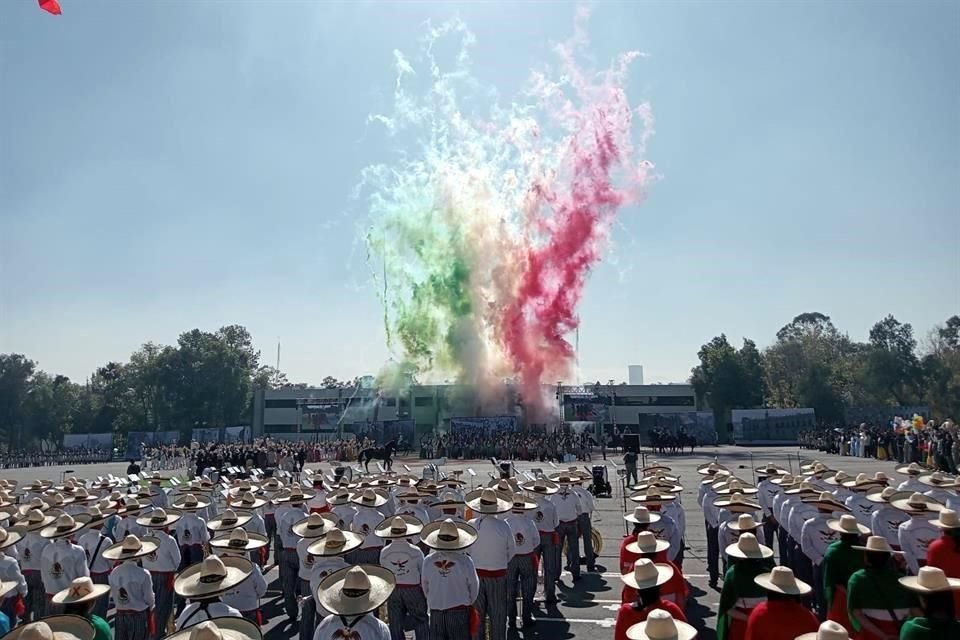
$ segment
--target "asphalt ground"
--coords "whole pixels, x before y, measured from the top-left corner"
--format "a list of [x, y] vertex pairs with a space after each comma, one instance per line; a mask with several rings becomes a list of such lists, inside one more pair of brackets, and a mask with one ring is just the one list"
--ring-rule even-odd
[[[882, 470], [892, 475], [895, 464], [888, 461], [835, 456], [791, 447], [748, 448], [738, 447], [708, 447], [691, 454], [654, 456], [646, 449], [645, 461], [657, 460], [671, 468], [684, 487], [681, 497], [687, 516], [685, 560], [682, 569], [691, 589], [691, 598], [686, 611], [689, 622], [699, 630], [699, 639], [713, 640], [719, 592], [708, 586], [705, 531], [702, 512], [696, 503], [697, 485], [701, 478], [696, 472], [696, 466], [715, 459], [742, 478], [753, 482], [753, 469], [769, 462], [797, 471], [800, 459], [815, 457], [834, 469], [842, 469], [852, 474]], [[620, 541], [626, 533], [623, 519], [625, 497], [616, 475], [617, 465], [622, 466], [621, 454], [609, 454], [606, 462], [614, 489], [613, 498], [598, 498], [592, 524], [603, 536], [603, 547], [598, 559], [598, 573], [586, 573], [574, 586], [568, 573], [563, 573], [558, 606], [546, 608], [538, 592], [537, 624], [532, 628], [508, 631], [508, 639], [559, 640], [566, 638], [612, 637], [622, 584], [618, 576], [618, 556]], [[22, 483], [37, 478], [60, 480], [65, 470], [84, 478], [124, 474], [127, 462], [101, 464], [1, 470], [0, 477], [17, 480]], [[262, 603], [262, 611], [267, 622], [263, 630], [268, 640], [285, 640], [298, 634], [297, 627], [289, 625], [282, 610], [277, 572], [271, 563], [267, 574], [268, 592]], [[439, 468], [446, 474], [459, 468], [464, 471], [463, 479], [476, 485], [488, 482], [495, 469], [489, 460], [449, 461]], [[405, 463], [419, 477], [426, 461], [405, 458], [394, 460], [394, 470], [402, 471]], [[521, 462], [514, 464], [518, 472], [541, 468], [546, 474], [555, 470], [548, 464]], [[329, 472], [332, 464], [320, 463], [307, 466]], [[598, 454], [590, 462], [577, 465], [605, 464]], [[164, 476], [176, 473], [164, 470]], [[632, 511], [632, 502], [625, 508]]]

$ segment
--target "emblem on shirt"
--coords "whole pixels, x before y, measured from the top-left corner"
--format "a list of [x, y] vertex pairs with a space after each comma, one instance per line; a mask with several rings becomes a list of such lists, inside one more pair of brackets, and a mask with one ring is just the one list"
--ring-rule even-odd
[[183, 534], [184, 541], [185, 540], [191, 540], [192, 535], [190, 530], [188, 529], [184, 529]]
[[125, 603], [129, 601], [129, 594], [125, 588], [120, 588], [118, 591], [118, 595], [119, 601]]
[[311, 566], [313, 565], [315, 561], [313, 556], [309, 554], [308, 553], [305, 562], [306, 566]]
[[537, 522], [542, 522], [544, 518], [544, 515], [542, 511], [537, 511], [536, 514], [535, 518]]
[[147, 557], [149, 561], [156, 562], [158, 558], [157, 554], [154, 550], [154, 552], [150, 553]]
[[32, 553], [29, 547], [24, 547], [23, 552], [24, 559], [28, 560], [32, 557]]
[[396, 559], [398, 560], [390, 560], [390, 564], [394, 567], [393, 573], [396, 575], [406, 575], [408, 571], [405, 566], [408, 564], [409, 560]]
[[369, 525], [367, 524], [363, 524], [361, 527], [361, 529], [364, 534], [368, 534], [369, 532]]
[[343, 529], [345, 525], [345, 523], [343, 519], [341, 518], [339, 519], [338, 520], [338, 528]]
[[52, 575], [56, 578], [62, 577], [63, 573], [63, 568], [61, 564], [57, 561], [53, 563], [51, 570]]
[[449, 560], [443, 559], [445, 560], [439, 560], [434, 562], [434, 564], [438, 569], [442, 577], [446, 577], [452, 569], [456, 564], [455, 562]]
[[525, 539], [522, 533], [518, 531], [515, 535], [516, 543], [519, 546], [523, 545]]
[[339, 629], [333, 633], [333, 638], [336, 639], [342, 638], [344, 640], [361, 640], [361, 636], [357, 631], [349, 629]]

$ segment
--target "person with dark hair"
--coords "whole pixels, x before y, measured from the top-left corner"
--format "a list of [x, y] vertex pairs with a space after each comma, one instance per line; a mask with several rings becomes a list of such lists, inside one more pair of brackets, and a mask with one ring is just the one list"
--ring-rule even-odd
[[883, 536], [870, 536], [865, 545], [853, 548], [864, 552], [864, 567], [851, 575], [847, 588], [847, 606], [851, 625], [856, 633], [857, 640], [888, 640], [897, 636], [903, 623], [911, 616], [917, 604], [915, 595], [903, 587], [898, 580], [904, 575], [896, 567], [892, 558], [894, 551]]
[[[954, 509], [944, 509], [939, 514], [937, 519], [930, 522], [942, 531], [942, 536], [931, 542], [928, 548], [926, 562], [928, 566], [936, 567], [943, 570], [944, 574], [950, 578], [960, 578], [960, 517]], [[960, 611], [960, 591], [953, 591], [955, 611]]]
[[730, 563], [724, 578], [718, 610], [716, 631], [718, 640], [744, 640], [749, 617], [755, 607], [766, 601], [765, 592], [754, 580], [756, 576], [769, 572], [773, 567], [773, 553], [770, 548], [760, 544], [752, 533], [743, 533], [735, 544], [728, 546], [725, 551]]
[[957, 619], [954, 598], [960, 591], [960, 579], [947, 577], [941, 569], [927, 566], [920, 569], [919, 575], [899, 578], [900, 584], [919, 598], [922, 615], [910, 619], [903, 626], [899, 636], [900, 640], [952, 640], [960, 637], [960, 623]]
[[663, 599], [660, 588], [673, 577], [674, 569], [668, 564], [657, 564], [649, 559], [643, 558], [636, 561], [632, 571], [621, 576], [624, 585], [636, 594], [634, 601], [622, 604], [618, 612], [615, 625], [614, 640], [627, 640], [627, 630], [646, 619], [652, 610], [658, 609], [666, 611], [676, 620], [686, 621], [683, 611], [672, 601]]
[[93, 612], [98, 601], [110, 591], [110, 586], [103, 584], [95, 584], [90, 577], [80, 577], [72, 581], [70, 586], [52, 596], [53, 603], [63, 607], [63, 615], [74, 615], [82, 617], [88, 620], [95, 630], [94, 640], [113, 640], [113, 632], [105, 619]]
[[745, 640], [792, 640], [800, 633], [816, 632], [819, 625], [818, 619], [803, 600], [811, 594], [813, 590], [810, 585], [796, 578], [790, 568], [777, 566], [769, 573], [765, 573], [755, 577], [753, 581], [767, 592], [767, 600], [754, 608], [748, 619]]

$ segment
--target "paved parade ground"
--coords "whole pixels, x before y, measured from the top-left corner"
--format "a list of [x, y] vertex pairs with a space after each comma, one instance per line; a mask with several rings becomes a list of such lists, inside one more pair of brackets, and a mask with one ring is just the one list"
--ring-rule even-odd
[[[719, 592], [709, 587], [706, 568], [706, 545], [703, 515], [696, 502], [697, 483], [702, 479], [696, 472], [696, 466], [716, 458], [733, 473], [754, 483], [752, 469], [771, 462], [796, 471], [800, 458], [815, 457], [834, 469], [842, 469], [850, 473], [882, 471], [893, 474], [894, 463], [863, 458], [842, 457], [801, 450], [796, 447], [772, 447], [766, 448], [718, 447], [699, 450], [692, 454], [653, 458], [647, 451], [647, 463], [655, 459], [672, 468], [684, 487], [681, 497], [687, 516], [685, 561], [682, 568], [691, 588], [691, 600], [687, 610], [687, 618], [700, 632], [699, 638], [709, 640], [715, 638], [714, 628]], [[569, 574], [563, 573], [564, 588], [559, 589], [560, 605], [546, 609], [541, 600], [538, 604], [538, 625], [529, 629], [509, 632], [508, 637], [553, 640], [565, 638], [611, 638], [622, 585], [617, 572], [619, 544], [626, 532], [622, 518], [624, 511], [624, 497], [616, 477], [616, 465], [622, 465], [621, 454], [608, 455], [610, 477], [615, 486], [613, 498], [597, 499], [593, 525], [601, 532], [604, 542], [598, 561], [598, 573], [586, 573], [573, 589]], [[104, 464], [0, 470], [0, 477], [26, 481], [36, 478], [59, 479], [67, 469], [84, 478], [125, 474], [127, 462]], [[280, 606], [280, 594], [276, 568], [271, 566], [267, 578], [270, 585], [267, 597], [263, 600], [263, 612], [268, 621], [263, 631], [269, 640], [292, 638], [299, 630], [288, 625]], [[490, 461], [449, 462], [440, 469], [446, 473], [456, 469], [465, 469], [463, 480], [487, 483], [494, 469]], [[422, 474], [423, 461], [416, 459], [396, 459], [393, 470], [403, 472], [405, 463], [417, 477]], [[516, 465], [517, 470], [524, 471], [540, 468], [547, 474], [555, 470], [548, 465], [524, 462]], [[319, 463], [307, 467], [329, 471], [330, 463]], [[603, 464], [602, 458], [597, 456], [590, 464]], [[466, 469], [472, 469], [477, 475], [472, 477]]]

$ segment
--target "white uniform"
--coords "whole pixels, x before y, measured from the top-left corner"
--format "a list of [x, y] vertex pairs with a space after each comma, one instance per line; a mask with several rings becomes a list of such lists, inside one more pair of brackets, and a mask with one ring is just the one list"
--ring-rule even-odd
[[758, 492], [757, 496], [763, 512], [764, 516], [771, 517], [773, 503], [774, 499], [779, 491], [779, 486], [771, 482], [770, 479], [764, 479], [758, 483]]
[[859, 492], [855, 492], [845, 500], [845, 505], [851, 510], [851, 514], [855, 516], [859, 524], [867, 527], [871, 527], [871, 519], [877, 504], [867, 499], [865, 493]]
[[526, 513], [522, 514], [515, 514], [511, 513], [506, 520], [514, 539], [516, 555], [528, 555], [532, 553], [540, 543], [540, 535], [536, 524]]
[[[729, 523], [737, 521], [733, 517], [721, 523], [718, 528], [718, 540], [720, 553], [723, 553], [727, 546], [736, 542], [742, 532], [728, 528]], [[762, 527], [759, 527], [752, 531], [760, 544], [766, 544], [765, 535]], [[759, 523], [759, 512], [752, 514], [755, 520]]]
[[351, 528], [353, 520], [357, 513], [357, 509], [349, 504], [333, 506], [331, 510], [338, 520], [338, 528], [345, 530], [352, 530]]
[[83, 548], [70, 542], [67, 537], [57, 539], [43, 550], [41, 562], [41, 575], [45, 590], [48, 596], [68, 588], [74, 579], [81, 577], [89, 577], [90, 573], [87, 563], [87, 558]]
[[351, 620], [352, 624], [348, 627], [339, 616], [329, 615], [323, 619], [314, 632], [313, 640], [340, 640], [353, 638], [357, 640], [390, 640], [391, 636], [387, 625], [370, 614], [365, 614], [358, 620]]
[[259, 566], [254, 564], [250, 578], [243, 581], [232, 590], [223, 594], [222, 599], [223, 603], [241, 612], [251, 612], [259, 609], [261, 599], [267, 592], [267, 583]]
[[297, 542], [296, 549], [299, 561], [299, 569], [298, 576], [300, 580], [309, 581], [313, 570], [313, 567], [316, 557], [306, 552], [310, 545], [317, 541], [317, 538], [302, 538]]
[[313, 568], [310, 579], [310, 591], [315, 602], [317, 615], [322, 618], [331, 614], [316, 601], [316, 596], [320, 583], [329, 575], [337, 571], [349, 566], [342, 556], [324, 556], [315, 558]]
[[538, 495], [536, 500], [537, 504], [537, 509], [532, 512], [535, 523], [539, 532], [544, 533], [554, 533], [559, 521], [555, 507], [547, 496]]
[[673, 519], [669, 516], [660, 513], [660, 521], [648, 525], [648, 530], [654, 534], [659, 539], [664, 540], [670, 543], [670, 549], [667, 551], [668, 559], [674, 561], [680, 551], [680, 533]]
[[899, 526], [899, 542], [907, 563], [909, 573], [917, 576], [922, 561], [925, 565], [927, 550], [930, 543], [942, 535], [942, 531], [929, 522], [934, 514], [928, 513], [922, 513], [909, 519]]
[[813, 505], [799, 501], [791, 507], [787, 522], [789, 535], [798, 543], [801, 543], [803, 526], [807, 520], [816, 516], [820, 512]]
[[256, 511], [248, 511], [252, 518], [242, 527], [249, 533], [253, 533], [266, 536], [266, 526], [263, 517]]
[[177, 618], [175, 626], [177, 631], [181, 630], [186, 626], [193, 626], [199, 623], [210, 619], [222, 617], [243, 617], [240, 611], [233, 607], [223, 602], [211, 602], [204, 608], [201, 602], [193, 602], [188, 604]]
[[300, 506], [287, 505], [277, 511], [277, 531], [284, 549], [295, 549], [301, 538], [294, 533], [292, 529], [293, 525], [308, 517], [306, 511]]
[[837, 534], [827, 526], [827, 522], [835, 518], [833, 514], [819, 512], [814, 516], [808, 519], [803, 523], [800, 539], [801, 551], [816, 566], [822, 563], [827, 547], [837, 538]]
[[409, 515], [417, 518], [423, 523], [428, 524], [431, 520], [431, 515], [426, 506], [419, 504], [401, 504], [396, 510], [396, 515]]
[[910, 477], [909, 479], [901, 483], [896, 489], [901, 492], [919, 493], [923, 493], [929, 490], [930, 487], [920, 482], [917, 477]]
[[561, 488], [560, 492], [550, 496], [550, 500], [554, 505], [560, 522], [575, 522], [582, 511], [580, 501], [576, 494], [568, 489]]
[[679, 499], [665, 503], [661, 508], [661, 514], [671, 517], [674, 521], [678, 530], [680, 538], [683, 538], [685, 534], [685, 526], [686, 522], [685, 517], [685, 513]]
[[374, 531], [376, 527], [383, 522], [386, 517], [383, 512], [378, 509], [367, 507], [361, 507], [353, 519], [352, 528], [354, 532], [365, 536], [364, 541], [360, 548], [367, 549], [379, 548], [383, 546], [384, 540], [376, 535]]
[[467, 551], [477, 569], [489, 571], [505, 570], [515, 553], [515, 541], [509, 526], [505, 521], [488, 515], [475, 518], [468, 522], [478, 531], [478, 539]]
[[880, 535], [884, 537], [890, 545], [896, 548], [900, 548], [899, 535], [899, 525], [911, 518], [908, 514], [887, 504], [877, 504], [875, 509], [871, 517], [870, 529], [873, 535]]
[[180, 544], [185, 546], [198, 545], [206, 545], [210, 540], [209, 532], [206, 526], [206, 522], [196, 514], [188, 512], [184, 514], [182, 518], [172, 525]]
[[107, 548], [113, 544], [113, 539], [102, 534], [101, 530], [89, 530], [78, 538], [77, 543], [84, 550], [88, 565], [91, 574], [100, 574], [109, 573], [115, 562], [104, 559], [102, 553]]
[[476, 600], [479, 592], [479, 580], [473, 560], [466, 553], [460, 552], [435, 550], [426, 556], [422, 568], [421, 585], [427, 600], [429, 610], [444, 610], [456, 607], [472, 606]]
[[36, 532], [27, 532], [19, 543], [15, 546], [20, 554], [20, 566], [23, 571], [40, 571], [42, 554], [46, 547], [52, 544], [50, 540], [42, 537]]
[[115, 526], [113, 532], [113, 537], [117, 540], [122, 540], [127, 535], [134, 535], [140, 538], [147, 536], [147, 529], [141, 525], [137, 524], [135, 516], [125, 516], [118, 521]]
[[109, 582], [111, 589], [111, 596], [118, 610], [125, 611], [143, 611], [155, 607], [155, 601], [151, 576], [146, 570], [137, 565], [137, 560], [128, 560], [121, 564], [112, 571], [109, 577]]
[[142, 558], [142, 564], [143, 568], [151, 572], [169, 573], [178, 571], [181, 560], [181, 552], [177, 540], [170, 535], [160, 530], [153, 530], [150, 535], [158, 540], [160, 544], [156, 552]]
[[383, 547], [380, 553], [380, 565], [393, 573], [398, 585], [420, 585], [422, 567], [424, 560], [424, 555], [421, 549], [405, 540], [395, 540]]
[[[17, 585], [15, 592], [18, 595], [26, 597], [27, 593], [27, 585], [16, 558], [10, 556], [5, 553], [8, 551], [15, 551], [15, 546], [9, 547], [0, 552], [0, 581], [9, 582], [15, 582]], [[14, 593], [10, 593], [6, 597], [12, 597]]]

